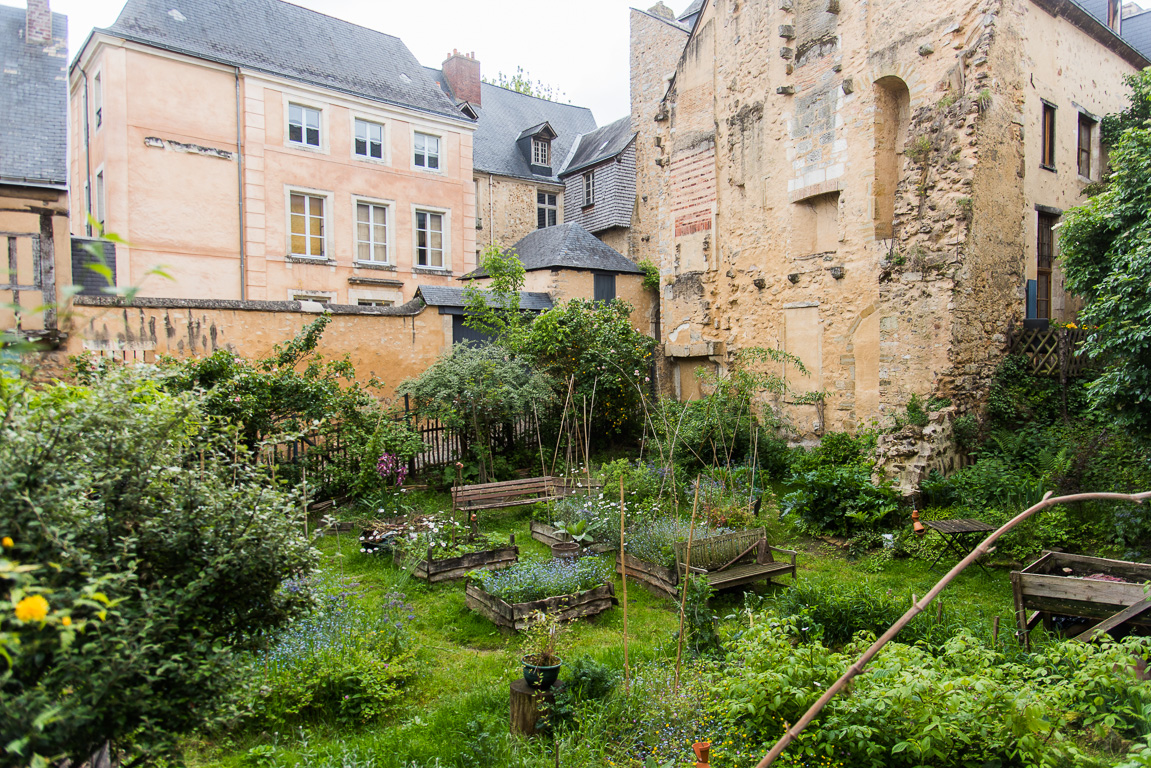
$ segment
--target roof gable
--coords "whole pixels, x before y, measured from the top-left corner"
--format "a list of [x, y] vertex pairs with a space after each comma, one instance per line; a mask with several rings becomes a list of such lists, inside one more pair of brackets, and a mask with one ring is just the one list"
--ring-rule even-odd
[[373, 100], [459, 120], [466, 119], [430, 77], [399, 38], [278, 0], [129, 0], [107, 34], [204, 59], [280, 76]]
[[[516, 243], [509, 251], [517, 256], [527, 271], [550, 269], [568, 269], [628, 274], [642, 274], [642, 270], [633, 262], [597, 238], [579, 223], [565, 223], [559, 225], [535, 230]], [[482, 267], [466, 275], [462, 279], [488, 277], [487, 273]]]
[[[420, 285], [417, 289], [416, 296], [421, 299], [426, 305], [439, 308], [452, 309], [462, 308], [466, 306], [465, 288], [426, 285]], [[519, 292], [520, 310], [543, 311], [551, 308], [553, 304], [549, 294], [541, 292]], [[491, 294], [486, 291], [481, 291], [486, 303], [491, 303]]]
[[[561, 160], [567, 157], [577, 137], [596, 128], [595, 120], [589, 108], [555, 102], [517, 92], [488, 83], [481, 83], [481, 105], [470, 105], [478, 116], [473, 137], [473, 169], [478, 172], [555, 184], [560, 183], [554, 172], [559, 169]], [[548, 175], [533, 173], [527, 158], [517, 145], [527, 126], [538, 128], [545, 124], [556, 134], [550, 146], [554, 173]], [[441, 70], [427, 68], [428, 75], [445, 90], [449, 90]]]
[[25, 9], [0, 6], [0, 58], [4, 69], [0, 74], [0, 181], [64, 188], [67, 183], [67, 19], [63, 14], [52, 13], [52, 43], [47, 45], [29, 45], [24, 42]]
[[632, 143], [638, 134], [632, 130], [630, 117], [625, 117], [591, 132], [580, 136], [571, 155], [558, 175], [562, 178], [566, 176], [618, 156]]

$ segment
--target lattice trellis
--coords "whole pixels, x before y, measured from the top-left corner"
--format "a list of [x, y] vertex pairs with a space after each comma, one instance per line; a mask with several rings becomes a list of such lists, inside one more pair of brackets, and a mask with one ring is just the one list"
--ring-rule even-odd
[[1059, 376], [1062, 370], [1068, 378], [1082, 375], [1087, 367], [1087, 360], [1079, 350], [1088, 333], [1082, 329], [1050, 328], [1045, 330], [1032, 330], [1012, 331], [1010, 336], [1009, 351], [1013, 354], [1024, 354], [1030, 359], [1033, 373], [1037, 375]]

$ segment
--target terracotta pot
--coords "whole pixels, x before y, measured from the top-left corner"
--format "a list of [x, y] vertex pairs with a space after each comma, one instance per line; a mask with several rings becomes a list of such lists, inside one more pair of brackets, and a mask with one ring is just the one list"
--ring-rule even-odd
[[700, 762], [696, 764], [709, 764], [710, 742], [708, 741], [703, 741], [701, 742], [695, 742], [692, 747], [697, 759]]

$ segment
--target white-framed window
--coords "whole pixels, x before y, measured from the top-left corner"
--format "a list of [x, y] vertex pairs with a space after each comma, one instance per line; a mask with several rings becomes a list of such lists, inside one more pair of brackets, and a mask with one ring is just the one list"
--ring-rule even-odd
[[356, 259], [359, 263], [390, 264], [390, 228], [392, 223], [390, 205], [384, 202], [367, 199], [358, 198], [354, 200]]
[[92, 97], [93, 111], [93, 121], [97, 131], [102, 125], [103, 94], [102, 79], [102, 73], [96, 73], [93, 79]]
[[414, 212], [415, 244], [415, 266], [436, 269], [445, 269], [449, 266], [446, 260], [447, 225], [448, 217], [445, 211], [421, 209], [417, 208]]
[[356, 158], [382, 161], [386, 160], [385, 147], [385, 130], [382, 124], [359, 118], [354, 118], [354, 138], [353, 151]]
[[537, 165], [550, 167], [550, 143], [546, 140], [538, 138], [532, 138], [532, 164]]
[[414, 132], [413, 137], [413, 163], [415, 167], [430, 170], [440, 170], [441, 166], [440, 160], [441, 154], [441, 138], [434, 135], [418, 132]]
[[595, 187], [594, 171], [588, 171], [584, 176], [584, 198], [583, 205], [588, 206], [593, 205], [595, 201]]
[[102, 229], [105, 225], [106, 207], [106, 199], [105, 180], [103, 168], [97, 170], [95, 177], [95, 184], [94, 217]]
[[395, 306], [395, 302], [391, 300], [372, 298], [360, 298], [356, 300], [357, 306], [367, 306], [390, 307]]
[[288, 190], [289, 212], [289, 254], [297, 257], [323, 259], [327, 256], [326, 239], [327, 195], [302, 190]]
[[558, 213], [557, 194], [542, 192], [537, 192], [537, 228], [540, 229], [557, 225], [558, 221]]
[[315, 148], [321, 148], [321, 110], [300, 104], [289, 102], [288, 107], [288, 143], [298, 145]]
[[289, 289], [288, 296], [290, 301], [308, 301], [317, 302], [324, 305], [336, 303], [336, 296], [335, 292], [328, 292], [305, 289]]

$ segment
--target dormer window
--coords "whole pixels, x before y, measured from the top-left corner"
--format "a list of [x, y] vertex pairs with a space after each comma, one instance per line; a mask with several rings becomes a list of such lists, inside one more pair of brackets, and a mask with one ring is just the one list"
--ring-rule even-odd
[[557, 138], [557, 133], [545, 122], [524, 130], [517, 139], [517, 146], [524, 159], [529, 165], [532, 173], [547, 176], [552, 175], [551, 164], [551, 142]]
[[537, 137], [532, 139], [532, 164], [542, 166], [550, 166], [550, 141]]

